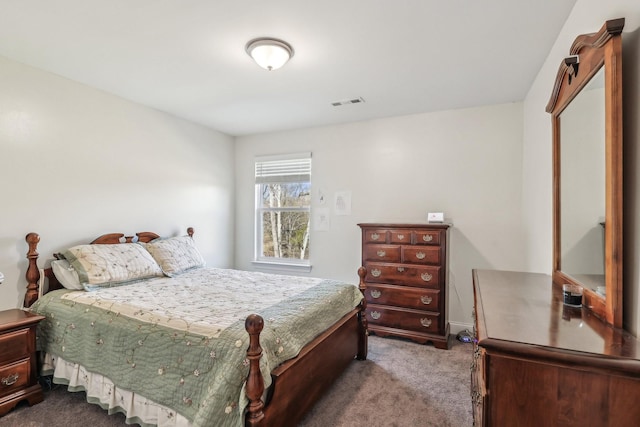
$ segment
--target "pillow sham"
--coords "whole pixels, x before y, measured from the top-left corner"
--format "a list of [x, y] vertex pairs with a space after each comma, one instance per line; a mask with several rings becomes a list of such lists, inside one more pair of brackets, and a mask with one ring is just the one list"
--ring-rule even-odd
[[202, 256], [196, 247], [193, 239], [189, 236], [180, 236], [153, 240], [148, 243], [140, 243], [147, 249], [151, 255], [160, 266], [165, 275], [172, 277], [172, 276], [193, 268], [203, 267], [205, 262]]
[[160, 267], [146, 250], [138, 244], [122, 243], [124, 244], [107, 244], [77, 245], [61, 253], [76, 271], [80, 282], [86, 290], [94, 290], [100, 287], [107, 287], [152, 277], [163, 276]]
[[84, 290], [84, 288], [80, 281], [77, 271], [70, 264], [66, 259], [62, 260], [55, 260], [51, 262], [51, 267], [54, 274], [56, 278], [64, 288], [72, 290]]

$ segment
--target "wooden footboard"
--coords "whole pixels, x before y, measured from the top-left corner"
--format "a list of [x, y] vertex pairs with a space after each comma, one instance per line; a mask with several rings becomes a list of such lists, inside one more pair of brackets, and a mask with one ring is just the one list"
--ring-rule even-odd
[[[283, 426], [295, 426], [342, 373], [353, 359], [363, 360], [367, 358], [368, 338], [367, 340], [366, 303], [364, 297], [361, 304], [304, 347], [298, 356], [277, 367], [272, 373], [272, 383], [265, 403], [263, 399], [265, 388], [260, 369], [260, 360], [262, 353], [260, 342], [260, 334], [264, 325], [263, 318], [256, 314], [249, 315], [245, 322], [245, 327], [250, 337], [250, 342], [247, 352], [249, 368], [246, 385], [246, 393], [249, 403], [244, 424], [249, 427]], [[40, 274], [37, 264], [38, 255], [37, 248], [40, 237], [35, 233], [30, 233], [25, 237], [29, 247], [27, 255], [29, 262], [26, 277], [28, 283], [23, 306], [29, 307], [38, 299]], [[108, 234], [96, 239], [91, 243], [129, 243], [137, 241], [148, 241], [159, 236], [153, 233], [139, 233], [133, 237], [126, 237], [122, 234]], [[44, 271], [50, 281], [49, 291], [60, 287], [50, 269]], [[362, 267], [357, 271], [360, 278], [359, 287], [364, 296], [366, 270]], [[192, 237], [193, 229], [189, 228], [188, 232]]]
[[[364, 311], [366, 307], [366, 299], [362, 303], [302, 349], [298, 356], [280, 365], [271, 373], [272, 384], [268, 394], [266, 405], [262, 400], [264, 385], [259, 366], [259, 361], [262, 350], [259, 343], [259, 335], [262, 330], [264, 322], [260, 316], [255, 314], [248, 317], [245, 323], [246, 329], [250, 336], [250, 344], [246, 354], [251, 365], [247, 381], [246, 392], [249, 402], [245, 423], [245, 427], [286, 426], [295, 426], [322, 396], [354, 359], [365, 360], [367, 356], [368, 346], [366, 318]], [[360, 289], [364, 296], [366, 270], [362, 267], [357, 271], [360, 278]]]

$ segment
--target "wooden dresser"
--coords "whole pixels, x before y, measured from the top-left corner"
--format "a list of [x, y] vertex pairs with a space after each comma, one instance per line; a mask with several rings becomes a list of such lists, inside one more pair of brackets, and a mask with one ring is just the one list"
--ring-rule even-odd
[[13, 309], [0, 312], [0, 416], [5, 414], [23, 400], [27, 400], [30, 405], [43, 401], [43, 394], [41, 386], [37, 383], [36, 366], [36, 347], [35, 340], [37, 323], [45, 318], [22, 310]]
[[476, 338], [472, 368], [472, 399], [474, 411], [474, 425], [497, 427], [579, 426], [620, 427], [640, 425], [640, 342], [629, 333], [607, 325], [586, 309], [565, 306], [562, 302], [562, 293], [558, 286], [553, 286], [551, 276], [543, 274], [482, 270], [473, 270]]
[[449, 326], [447, 315], [448, 252], [447, 247], [449, 224], [403, 224], [363, 223], [358, 225], [362, 228], [362, 264], [366, 269], [365, 283], [367, 288], [365, 294], [367, 305], [366, 315], [369, 331], [381, 336], [399, 336], [421, 343], [431, 342], [438, 348], [449, 349]]

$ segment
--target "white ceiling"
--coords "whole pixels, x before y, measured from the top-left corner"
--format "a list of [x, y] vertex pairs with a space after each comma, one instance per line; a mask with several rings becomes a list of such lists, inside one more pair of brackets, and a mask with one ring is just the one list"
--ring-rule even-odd
[[[0, 55], [13, 59], [207, 126], [234, 136], [416, 113], [519, 101], [523, 100], [576, 0], [268, 0], [55, 0], [0, 0]], [[269, 72], [255, 65], [243, 49], [248, 40], [266, 35], [286, 40], [296, 49], [294, 58], [280, 70]], [[365, 103], [333, 107], [331, 102], [363, 96]]]

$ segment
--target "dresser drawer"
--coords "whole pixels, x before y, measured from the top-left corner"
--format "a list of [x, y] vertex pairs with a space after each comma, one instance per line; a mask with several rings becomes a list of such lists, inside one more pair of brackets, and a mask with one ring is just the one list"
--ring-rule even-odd
[[363, 251], [365, 260], [384, 262], [401, 262], [401, 246], [395, 245], [381, 245], [371, 244], [363, 246]]
[[410, 246], [402, 246], [402, 262], [409, 263], [435, 265], [441, 265], [441, 252], [440, 247]]
[[366, 314], [366, 318], [371, 324], [385, 326], [393, 328], [423, 332], [437, 333], [439, 330], [439, 313], [435, 313], [409, 309], [388, 307], [371, 304], [367, 307]]
[[368, 282], [396, 284], [400, 285], [424, 287], [436, 288], [440, 288], [440, 267], [434, 266], [420, 266], [404, 264], [394, 264], [372, 263], [365, 263], [367, 273], [365, 279]]
[[16, 363], [4, 366], [0, 368], [0, 397], [3, 397], [12, 393], [17, 390], [21, 389], [29, 383], [29, 377], [31, 365], [30, 364], [30, 359], [27, 358]]
[[389, 231], [389, 242], [399, 244], [412, 244], [412, 234], [411, 230], [394, 229]]
[[419, 230], [414, 232], [415, 234], [413, 243], [423, 245], [440, 245], [441, 241], [441, 231], [435, 230]]
[[388, 230], [381, 229], [379, 230], [367, 230], [363, 232], [363, 241], [366, 243], [378, 243], [382, 244], [387, 243], [387, 238]]
[[16, 331], [3, 334], [0, 337], [0, 365], [1, 365], [29, 356], [33, 350], [31, 347], [30, 329], [22, 329]]
[[394, 286], [378, 285], [368, 285], [365, 291], [366, 302], [374, 304], [388, 305], [439, 312], [439, 302], [440, 290], [410, 288]]

